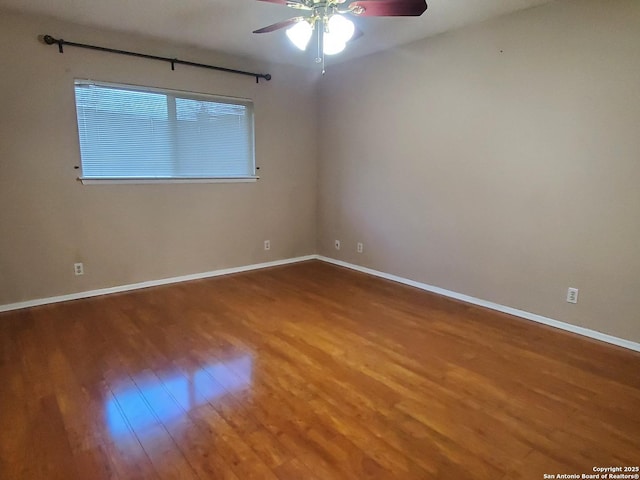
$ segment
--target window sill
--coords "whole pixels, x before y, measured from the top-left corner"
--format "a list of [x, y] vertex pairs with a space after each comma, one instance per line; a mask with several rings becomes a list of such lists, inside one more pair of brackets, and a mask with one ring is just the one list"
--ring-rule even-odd
[[251, 176], [247, 177], [229, 177], [207, 178], [88, 178], [80, 177], [77, 179], [85, 185], [129, 184], [166, 184], [205, 183], [251, 183], [255, 182], [260, 178], [257, 176]]

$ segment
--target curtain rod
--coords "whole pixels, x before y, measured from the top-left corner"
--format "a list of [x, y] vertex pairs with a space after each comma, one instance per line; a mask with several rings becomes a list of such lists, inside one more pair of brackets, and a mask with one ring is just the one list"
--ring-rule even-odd
[[260, 77], [268, 81], [272, 78], [271, 74], [256, 73], [233, 69], [186, 61], [173, 58], [151, 55], [128, 51], [86, 44], [67, 41], [61, 39], [57, 39], [49, 35], [43, 35], [42, 40], [48, 45], [52, 45], [57, 44], [60, 53], [64, 52], [63, 46], [65, 45], [82, 48], [143, 58], [164, 61], [171, 64], [171, 69], [175, 71], [175, 64], [185, 65], [243, 75], [255, 77], [257, 83], [259, 83]]

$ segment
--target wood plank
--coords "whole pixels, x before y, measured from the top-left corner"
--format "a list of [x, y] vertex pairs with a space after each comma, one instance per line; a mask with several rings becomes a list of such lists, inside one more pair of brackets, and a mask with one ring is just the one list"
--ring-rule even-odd
[[543, 473], [589, 473], [595, 465], [629, 465], [640, 459], [640, 354], [317, 261], [310, 262], [0, 314], [0, 478], [15, 479], [250, 479], [350, 479], [507, 478], [540, 479]]

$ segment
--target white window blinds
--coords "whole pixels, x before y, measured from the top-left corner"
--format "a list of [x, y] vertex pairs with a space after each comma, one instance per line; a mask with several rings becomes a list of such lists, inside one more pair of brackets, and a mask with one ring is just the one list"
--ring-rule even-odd
[[75, 80], [75, 94], [83, 179], [161, 179], [252, 178], [255, 174], [253, 118], [253, 106], [251, 101], [151, 88]]

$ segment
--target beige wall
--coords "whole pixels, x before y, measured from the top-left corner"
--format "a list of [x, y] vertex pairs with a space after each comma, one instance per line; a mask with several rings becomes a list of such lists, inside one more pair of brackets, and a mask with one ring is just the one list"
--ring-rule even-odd
[[[0, 12], [0, 305], [14, 302], [308, 254], [319, 253], [640, 342], [640, 142], [637, 138], [640, 130], [640, 1], [560, 1], [330, 68], [317, 96], [312, 70], [258, 64], [252, 61], [44, 19]], [[262, 179], [255, 184], [83, 186], [76, 181], [78, 157], [72, 82], [75, 77], [147, 85], [251, 98], [255, 101], [257, 159]], [[166, 64], [70, 48], [62, 55], [35, 40], [43, 32], [74, 40], [272, 73], [273, 81], [256, 85], [253, 79], [185, 67], [172, 73]], [[567, 286], [580, 287], [580, 304], [571, 306], [564, 301]], [[86, 274], [75, 278], [71, 264], [84, 261]], [[365, 254], [354, 253], [357, 240], [365, 243]], [[264, 238], [273, 241], [270, 253], [261, 249]], [[332, 248], [336, 237], [344, 242], [340, 253]], [[321, 106], [316, 117], [316, 98]]]
[[[319, 164], [319, 250], [322, 254], [639, 342], [640, 339], [640, 2], [636, 0], [575, 0], [559, 1], [328, 69], [321, 86], [321, 154]], [[568, 286], [581, 289], [577, 306], [564, 302]], [[357, 240], [365, 243], [365, 254], [355, 253]], [[333, 249], [333, 239], [342, 239], [342, 251]]]
[[[316, 200], [315, 85], [308, 71], [291, 67], [273, 66], [109, 32], [87, 29], [46, 19], [0, 12], [0, 305], [45, 297], [315, 253]], [[84, 186], [76, 181], [79, 156], [72, 79], [85, 78], [252, 98], [255, 104], [256, 156], [262, 179], [253, 184], [189, 184]], [[232, 67], [272, 73], [274, 80], [256, 85], [255, 79], [181, 66], [173, 73], [168, 64], [71, 48], [62, 55], [37, 41], [38, 34], [49, 33], [72, 41], [98, 44]], [[73, 262], [85, 262], [85, 276], [73, 276]], [[272, 240], [269, 253], [263, 250], [263, 239]]]

